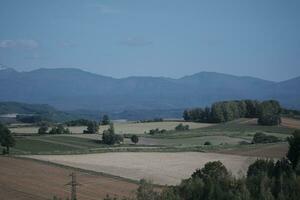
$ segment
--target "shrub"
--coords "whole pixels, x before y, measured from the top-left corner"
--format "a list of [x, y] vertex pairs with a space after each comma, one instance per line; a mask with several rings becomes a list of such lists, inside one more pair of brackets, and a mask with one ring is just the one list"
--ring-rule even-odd
[[41, 135], [43, 134], [47, 134], [48, 128], [48, 126], [46, 125], [41, 126], [38, 130], [38, 134], [42, 134]]
[[253, 137], [252, 143], [275, 143], [280, 141], [279, 138], [275, 137], [277, 136], [267, 135], [266, 134], [259, 132], [257, 132]]
[[189, 125], [184, 125], [181, 123], [179, 124], [175, 127], [176, 132], [177, 131], [184, 131], [189, 130]]
[[68, 128], [64, 128], [64, 127], [63, 125], [59, 125], [57, 126], [52, 128], [49, 132], [49, 134], [71, 134], [70, 130]]
[[209, 141], [207, 141], [203, 144], [206, 145], [211, 145], [211, 142]]
[[124, 139], [123, 136], [119, 135], [116, 135], [114, 129], [114, 125], [112, 124], [110, 124], [110, 127], [106, 130], [103, 131], [102, 140], [103, 143], [109, 145], [113, 145], [117, 143], [119, 144], [123, 142]]
[[95, 121], [90, 121], [87, 126], [87, 130], [86, 130], [82, 133], [93, 134], [98, 133], [99, 129], [99, 124]]
[[168, 132], [164, 129], [161, 129], [161, 130], [157, 128], [155, 129], [151, 129], [149, 132], [150, 135], [161, 134], [166, 133], [164, 132]]
[[133, 135], [131, 136], [131, 140], [134, 144], [138, 143], [139, 139], [137, 135]]

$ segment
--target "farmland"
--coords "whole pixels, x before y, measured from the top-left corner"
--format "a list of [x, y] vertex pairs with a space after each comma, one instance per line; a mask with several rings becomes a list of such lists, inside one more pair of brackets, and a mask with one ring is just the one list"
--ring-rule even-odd
[[107, 194], [112, 195], [125, 196], [129, 197], [133, 195], [133, 190], [135, 190], [137, 186], [133, 183], [122, 179], [98, 173], [91, 173], [80, 170], [52, 165], [48, 163], [48, 164], [25, 159], [19, 159], [7, 157], [0, 157], [0, 189], [1, 199], [18, 200], [45, 200], [50, 199], [54, 196], [60, 197], [65, 199], [70, 196], [70, 187], [65, 185], [66, 183], [70, 182], [69, 174], [72, 172], [76, 172], [78, 182], [82, 183], [78, 190], [78, 198], [88, 200], [96, 200], [104, 198]]
[[[240, 119], [225, 123], [216, 124], [186, 123], [193, 129], [185, 131], [177, 131], [173, 129], [179, 122], [117, 123], [115, 125], [117, 134], [130, 134], [135, 133], [139, 135], [139, 140], [138, 144], [133, 144], [129, 138], [125, 137], [123, 143], [111, 146], [101, 143], [102, 133], [108, 126], [101, 126], [98, 134], [81, 134], [85, 127], [69, 127], [74, 134], [50, 135], [36, 135], [37, 127], [29, 126], [20, 126], [12, 128], [15, 132], [16, 146], [12, 148], [11, 153], [22, 158], [18, 159], [1, 157], [7, 164], [0, 166], [5, 179], [15, 180], [7, 183], [0, 191], [9, 198], [14, 194], [18, 194], [18, 199], [41, 199], [55, 195], [64, 197], [69, 194], [69, 188], [63, 188], [55, 183], [68, 182], [70, 170], [68, 167], [78, 168], [79, 180], [86, 185], [79, 189], [79, 196], [84, 199], [96, 199], [96, 196], [103, 197], [105, 193], [129, 196], [133, 195], [131, 191], [135, 189], [136, 185], [129, 181], [136, 181], [142, 178], [149, 179], [160, 185], [176, 185], [183, 179], [189, 177], [195, 170], [204, 166], [206, 162], [219, 160], [236, 176], [244, 175], [248, 166], [259, 157], [273, 158], [277, 159], [285, 156], [288, 148], [286, 140], [300, 123], [300, 121], [284, 118], [281, 126], [261, 126], [256, 124], [256, 119]], [[267, 135], [272, 135], [279, 138], [281, 142], [268, 144], [250, 144], [256, 132], [262, 132]], [[45, 179], [49, 179], [49, 193], [42, 194], [43, 187], [36, 189], [34, 185]], [[156, 128], [169, 130], [163, 133], [151, 134], [143, 132]], [[10, 172], [14, 170], [20, 172], [20, 180]], [[32, 186], [21, 186], [31, 178]], [[38, 172], [29, 177], [25, 170]], [[81, 174], [83, 169], [93, 173]], [[50, 171], [52, 175], [40, 173]], [[0, 184], [4, 186], [4, 179], [1, 179]], [[7, 165], [15, 165], [11, 170]], [[101, 175], [101, 173], [113, 175], [111, 176]], [[204, 145], [207, 141], [211, 145]], [[125, 188], [119, 191], [118, 187]], [[20, 165], [23, 169], [17, 169]], [[90, 190], [97, 190], [95, 193]], [[42, 166], [43, 170], [39, 171]]]
[[[118, 134], [143, 134], [146, 132], [148, 132], [152, 129], [156, 129], [156, 128], [168, 130], [173, 130], [180, 122], [171, 121], [167, 121], [165, 122], [149, 122], [139, 123], [135, 122], [117, 123], [119, 122], [114, 123], [115, 132]], [[34, 134], [38, 133], [38, 128], [40, 127], [32, 126], [23, 126], [19, 124], [18, 126], [14, 126], [10, 128], [11, 131], [17, 134]], [[190, 129], [195, 129], [212, 126], [212, 124], [203, 123], [187, 122], [183, 122], [184, 125], [189, 125]], [[77, 134], [81, 134], [87, 128], [84, 126], [73, 126], [69, 127], [68, 127], [72, 133]], [[100, 131], [106, 130], [109, 127], [106, 125], [104, 126], [100, 126]]]
[[[284, 126], [260, 126], [255, 123], [255, 119], [251, 120], [247, 119], [240, 119], [234, 121], [221, 124], [210, 124], [210, 125], [199, 123], [189, 123], [194, 129], [186, 131], [177, 131], [170, 129], [180, 122], [162, 122], [140, 123], [116, 124], [116, 127], [125, 127], [124, 131], [116, 132], [130, 133], [134, 132], [139, 134], [139, 142], [135, 145], [131, 142], [129, 138], [125, 138], [123, 144], [108, 146], [101, 143], [102, 134], [84, 134], [52, 135], [43, 135], [33, 134], [26, 136], [17, 136], [21, 134], [16, 134], [17, 144], [12, 150], [14, 154], [75, 154], [104, 152], [115, 151], [177, 151], [215, 151], [225, 149], [237, 149], [250, 148], [254, 146], [250, 144], [255, 133], [260, 132], [278, 137], [283, 143], [295, 128]], [[152, 135], [141, 132], [152, 127], [161, 128], [163, 127], [168, 128], [168, 132]], [[212, 145], [203, 145], [208, 142]], [[105, 129], [101, 126], [100, 131]], [[74, 129], [79, 127], [69, 127]], [[21, 126], [20, 130], [24, 129]], [[285, 123], [286, 119], [282, 121]]]
[[90, 154], [82, 155], [42, 155], [28, 156], [32, 158], [43, 160], [84, 169], [101, 172], [136, 180], [144, 178], [151, 180], [155, 183], [163, 185], [166, 184], [172, 185], [180, 183], [181, 179], [187, 178], [198, 168], [203, 167], [206, 162], [216, 160], [220, 160], [226, 166], [236, 175], [240, 172], [245, 173], [246, 168], [256, 159], [253, 157], [227, 155], [212, 153], [189, 152], [179, 153], [152, 153], [123, 152], [119, 153]]

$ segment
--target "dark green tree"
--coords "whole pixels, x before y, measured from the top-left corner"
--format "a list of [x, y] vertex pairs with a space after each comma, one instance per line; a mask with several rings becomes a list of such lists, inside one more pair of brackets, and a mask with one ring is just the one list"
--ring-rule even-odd
[[103, 131], [102, 138], [102, 142], [105, 144], [109, 145], [113, 145], [117, 143], [119, 144], [119, 143], [123, 142], [123, 137], [120, 135], [115, 134], [114, 125], [111, 123], [108, 129]]
[[95, 121], [89, 121], [88, 125], [87, 126], [87, 130], [83, 133], [87, 133], [92, 134], [98, 133], [99, 129], [99, 124]]
[[131, 140], [134, 144], [138, 143], [139, 139], [137, 135], [133, 135], [131, 136]]
[[110, 120], [108, 115], [103, 115], [101, 122], [101, 125], [109, 125], [110, 124]]
[[10, 146], [11, 147], [15, 146], [16, 142], [13, 136], [12, 135], [10, 130], [4, 125], [0, 123], [0, 140], [1, 146], [6, 147], [6, 151], [5, 153], [9, 154], [10, 150]]
[[294, 135], [288, 138], [289, 148], [287, 155], [287, 157], [290, 161], [291, 162], [294, 169], [299, 165], [300, 157], [300, 130], [296, 130], [293, 134]]
[[48, 126], [46, 125], [42, 125], [38, 130], [38, 134], [42, 134], [40, 135], [44, 134], [47, 134], [48, 128]]

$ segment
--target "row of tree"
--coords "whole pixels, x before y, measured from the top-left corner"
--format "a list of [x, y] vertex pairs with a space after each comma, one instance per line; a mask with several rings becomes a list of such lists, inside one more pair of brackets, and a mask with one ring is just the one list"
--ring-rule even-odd
[[260, 102], [256, 100], [237, 100], [235, 101], [223, 101], [214, 103], [211, 107], [202, 108], [188, 109], [183, 112], [183, 116], [184, 120], [189, 121], [201, 122], [208, 123], [220, 123], [230, 121], [236, 119], [245, 117], [246, 118], [259, 118], [258, 123], [264, 125], [275, 125], [281, 123], [280, 115], [281, 109], [279, 102], [274, 100], [271, 100]]

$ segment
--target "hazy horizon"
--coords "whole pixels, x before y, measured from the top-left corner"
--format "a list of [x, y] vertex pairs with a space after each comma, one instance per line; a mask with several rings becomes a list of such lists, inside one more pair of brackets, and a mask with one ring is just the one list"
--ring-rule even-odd
[[295, 0], [287, 2], [276, 0], [254, 1], [184, 1], [176, 0], [156, 1], [144, 1], [126, 0], [120, 1], [98, 0], [85, 1], [81, 0], [47, 1], [30, 0], [26, 1], [4, 0], [0, 2], [0, 64], [23, 71], [27, 71], [40, 68], [77, 68], [94, 73], [117, 78], [122, 78], [132, 76], [159, 76], [176, 78], [197, 73], [203, 71], [208, 71], [241, 76], [250, 76], [273, 81], [281, 81], [300, 76], [300, 61], [298, 57], [300, 53], [300, 2]]

